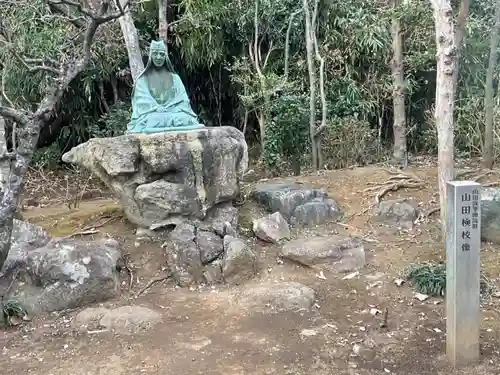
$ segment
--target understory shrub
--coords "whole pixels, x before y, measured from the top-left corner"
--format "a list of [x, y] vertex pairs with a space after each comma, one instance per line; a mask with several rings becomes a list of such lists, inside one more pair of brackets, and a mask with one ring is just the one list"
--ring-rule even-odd
[[380, 161], [387, 156], [387, 149], [384, 148], [375, 130], [371, 128], [368, 122], [363, 121], [352, 118], [339, 118], [329, 123], [322, 135], [322, 148], [324, 163], [330, 169], [344, 168], [356, 164], [364, 165]]

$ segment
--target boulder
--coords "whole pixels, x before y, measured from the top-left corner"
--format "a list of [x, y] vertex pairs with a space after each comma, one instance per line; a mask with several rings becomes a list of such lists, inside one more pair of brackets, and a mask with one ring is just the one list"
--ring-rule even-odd
[[281, 214], [282, 213], [276, 212], [275, 213], [253, 221], [253, 231], [256, 236], [260, 239], [264, 241], [274, 243], [278, 243], [284, 239], [289, 239], [291, 234], [288, 224]]
[[[121, 251], [118, 242], [112, 239], [104, 239], [93, 241], [85, 241], [73, 239], [48, 239], [42, 229], [38, 229], [30, 224], [22, 223], [19, 227], [29, 228], [30, 233], [26, 232], [20, 236], [14, 235], [16, 245], [12, 249], [5, 264], [0, 277], [0, 285], [5, 291], [13, 279], [14, 281], [9, 292], [9, 298], [17, 299], [29, 313], [35, 314], [79, 307], [89, 303], [101, 301], [114, 297], [119, 294], [120, 281], [117, 267], [121, 259]], [[28, 242], [16, 242], [19, 238], [28, 240]], [[37, 246], [45, 242], [42, 246]]]
[[317, 236], [293, 240], [286, 243], [282, 246], [281, 252], [281, 256], [304, 265], [309, 266], [321, 265], [334, 272], [348, 272], [363, 267], [366, 261], [364, 247], [361, 239], [356, 237], [347, 237], [339, 235], [330, 235], [328, 236]]
[[291, 224], [307, 226], [322, 224], [330, 220], [335, 220], [342, 217], [342, 213], [335, 202], [329, 198], [326, 192], [299, 184], [293, 183], [272, 183], [266, 182], [257, 184], [252, 194], [253, 199], [260, 203], [270, 212], [280, 212]]
[[[221, 208], [227, 211], [224, 203], [231, 202], [240, 195], [240, 181], [248, 166], [248, 151], [244, 136], [238, 129], [231, 127], [207, 127], [198, 130], [147, 134], [129, 134], [112, 138], [95, 138], [74, 148], [63, 156], [63, 161], [84, 167], [100, 178], [120, 200], [127, 218], [133, 223], [141, 227], [154, 229], [163, 226], [220, 216], [216, 211]], [[223, 224], [219, 223], [215, 227], [221, 229]]]
[[400, 228], [411, 229], [414, 227], [414, 223], [419, 214], [416, 203], [413, 200], [404, 198], [405, 199], [399, 199], [383, 201], [379, 202], [375, 208], [373, 213], [375, 221], [379, 222]]

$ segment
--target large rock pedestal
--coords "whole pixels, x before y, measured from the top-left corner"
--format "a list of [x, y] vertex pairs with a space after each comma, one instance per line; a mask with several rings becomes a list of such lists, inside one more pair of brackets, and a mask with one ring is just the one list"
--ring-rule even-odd
[[217, 127], [189, 131], [148, 134], [131, 134], [113, 138], [93, 139], [76, 147], [62, 157], [64, 161], [79, 165], [91, 171], [103, 181], [120, 200], [127, 218], [142, 229], [153, 230], [168, 226], [169, 238], [163, 245], [167, 253], [168, 264], [175, 280], [181, 287], [200, 282], [211, 284], [221, 282], [239, 283], [251, 277], [257, 270], [257, 255], [235, 236], [238, 210], [231, 204], [240, 195], [240, 182], [248, 166], [248, 150], [243, 134], [234, 127]]
[[221, 207], [227, 212], [227, 203], [237, 198], [240, 192], [239, 183], [248, 166], [248, 151], [244, 136], [240, 131], [232, 127], [215, 127], [183, 132], [173, 132], [149, 134], [130, 134], [112, 138], [95, 138], [74, 148], [63, 156], [63, 161], [81, 166], [88, 169], [101, 179], [120, 200], [127, 217], [131, 222], [143, 228], [153, 229], [171, 224], [177, 225], [183, 222], [190, 222], [222, 215], [216, 212]]

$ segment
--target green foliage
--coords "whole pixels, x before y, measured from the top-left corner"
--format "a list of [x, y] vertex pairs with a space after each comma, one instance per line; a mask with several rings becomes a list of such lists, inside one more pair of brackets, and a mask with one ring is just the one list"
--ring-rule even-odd
[[124, 134], [131, 116], [131, 112], [130, 105], [122, 102], [118, 102], [110, 108], [110, 112], [104, 114], [99, 121], [90, 127], [90, 137], [93, 138], [115, 137]]
[[56, 169], [60, 166], [62, 162], [61, 158], [63, 153], [60, 148], [58, 143], [54, 143], [46, 147], [36, 150], [33, 156], [32, 162], [33, 166], [37, 168]]
[[446, 264], [434, 264], [428, 263], [426, 264], [413, 264], [407, 267], [404, 271], [404, 275], [407, 281], [420, 293], [426, 294], [430, 296], [444, 296], [446, 289]]
[[[249, 135], [258, 127], [257, 118], [263, 115], [266, 128], [265, 160], [269, 168], [277, 170], [291, 163], [306, 163], [309, 152], [308, 117], [308, 94], [309, 86], [304, 35], [304, 15], [300, 12], [302, 3], [292, 0], [259, 0], [257, 12], [257, 44], [255, 40], [255, 0], [181, 0], [169, 6], [169, 41], [176, 67], [181, 73], [198, 113], [205, 123], [239, 124], [248, 113]], [[317, 32], [319, 51], [325, 61], [325, 88], [328, 105], [328, 126], [322, 137], [322, 149], [325, 163], [334, 168], [380, 160], [386, 155], [387, 144], [391, 142], [392, 108], [392, 80], [390, 66], [392, 54], [391, 17], [398, 16], [403, 27], [409, 149], [413, 152], [437, 152], [437, 142], [434, 115], [436, 57], [434, 18], [428, 1], [408, 0], [393, 10], [388, 4], [366, 0], [350, 0], [346, 2], [320, 1]], [[70, 88], [57, 115], [63, 124], [57, 141], [62, 151], [91, 137], [104, 137], [122, 134], [129, 119], [127, 103], [116, 103], [105, 116], [104, 96], [110, 97], [111, 85], [129, 63], [118, 23], [113, 22], [100, 29], [92, 49], [92, 64]], [[460, 64], [459, 84], [456, 103], [456, 145], [458, 152], [467, 155], [476, 155], [481, 152], [483, 140], [484, 84], [489, 52], [489, 37], [493, 24], [494, 0], [483, 0], [472, 4]], [[20, 6], [0, 4], [2, 19], [12, 31], [12, 47], [26, 57], [51, 59], [69, 62], [81, 49], [81, 32], [65, 20], [49, 11], [44, 0], [22, 1]], [[32, 110], [54, 82], [50, 74], [30, 71], [0, 42], [0, 67], [5, 79], [5, 93], [17, 106]], [[157, 10], [155, 2], [139, 2], [132, 5], [141, 43], [154, 37], [157, 30]], [[52, 165], [60, 156], [53, 147], [38, 151], [34, 161], [40, 165]], [[289, 72], [285, 78], [285, 39], [292, 13], [289, 46]], [[120, 98], [129, 97], [130, 83], [118, 80]], [[318, 104], [316, 116], [319, 120], [321, 108]], [[498, 103], [494, 113], [500, 115]], [[495, 141], [498, 154], [500, 144]], [[106, 93], [98, 91], [104, 86]]]
[[343, 168], [358, 164], [363, 165], [380, 161], [385, 155], [386, 150], [382, 146], [375, 130], [371, 128], [367, 121], [358, 120], [354, 118], [337, 118], [329, 122], [327, 127], [323, 134], [322, 148], [324, 156], [324, 162], [331, 168]]
[[26, 309], [22, 305], [19, 301], [12, 299], [6, 300], [4, 301], [2, 296], [2, 300], [0, 302], [2, 313], [2, 320], [5, 325], [9, 326], [13, 325], [13, 319], [21, 319], [26, 320], [28, 316]]
[[309, 137], [308, 128], [309, 108], [307, 94], [286, 94], [272, 101], [270, 105], [268, 116], [268, 122], [266, 131], [268, 135], [265, 140], [264, 161], [270, 170], [279, 171], [282, 163], [292, 164], [296, 168], [301, 165], [301, 160], [307, 147]]
[[[444, 296], [446, 292], [446, 264], [442, 263], [437, 264], [433, 263], [426, 263], [422, 264], [412, 264], [405, 268], [403, 272], [403, 275], [406, 279], [418, 292], [431, 296]], [[480, 292], [483, 296], [489, 294], [493, 291], [492, 285], [484, 275], [480, 275]]]

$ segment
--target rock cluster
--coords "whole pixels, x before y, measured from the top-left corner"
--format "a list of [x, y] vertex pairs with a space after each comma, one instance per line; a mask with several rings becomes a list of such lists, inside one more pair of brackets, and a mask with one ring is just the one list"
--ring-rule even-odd
[[321, 190], [308, 187], [300, 184], [288, 183], [266, 183], [258, 183], [252, 194], [253, 199], [260, 203], [271, 213], [278, 212], [293, 225], [311, 226], [324, 223], [330, 220], [340, 219], [343, 215], [335, 202], [329, 198], [327, 193]]
[[168, 242], [163, 245], [167, 250], [169, 266], [175, 280], [181, 286], [188, 286], [195, 283], [213, 284], [222, 282], [238, 284], [252, 277], [257, 271], [257, 255], [243, 240], [237, 237], [233, 228], [227, 223], [225, 231], [216, 233], [202, 229], [191, 224], [180, 224], [171, 232]]

